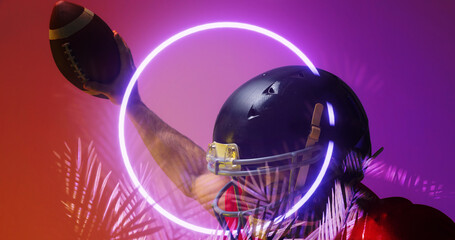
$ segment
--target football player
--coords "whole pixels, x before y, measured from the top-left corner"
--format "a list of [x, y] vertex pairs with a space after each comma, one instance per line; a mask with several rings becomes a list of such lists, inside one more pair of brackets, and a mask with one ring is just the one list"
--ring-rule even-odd
[[[403, 198], [391, 198], [381, 199], [361, 183], [364, 171], [381, 150], [372, 155], [367, 116], [357, 96], [341, 79], [326, 71], [319, 69], [319, 76], [313, 73], [305, 66], [288, 66], [271, 70], [251, 79], [236, 90], [227, 100], [220, 111], [215, 124], [213, 139], [207, 152], [164, 122], [142, 102], [136, 87], [132, 91], [128, 104], [127, 113], [157, 163], [184, 194], [197, 200], [213, 213], [224, 228], [230, 231], [230, 237], [238, 239], [437, 239], [455, 239], [455, 225], [451, 219], [436, 209], [426, 206], [414, 204]], [[121, 57], [121, 71], [113, 83], [108, 85], [95, 82], [87, 82], [84, 87], [92, 95], [104, 94], [115, 104], [120, 104], [127, 84], [135, 70], [130, 51], [119, 35], [115, 34]]]

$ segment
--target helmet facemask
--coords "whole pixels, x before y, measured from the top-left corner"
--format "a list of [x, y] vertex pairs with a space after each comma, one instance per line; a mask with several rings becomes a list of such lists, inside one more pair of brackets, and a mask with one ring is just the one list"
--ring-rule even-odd
[[[225, 144], [214, 142], [209, 145], [209, 149], [207, 153], [208, 169], [215, 174], [231, 176], [233, 180], [225, 186], [218, 194], [213, 204], [214, 210], [221, 220], [222, 217], [238, 217], [240, 224], [248, 215], [249, 223], [260, 224], [264, 225], [267, 224], [271, 226], [274, 220], [289, 210], [302, 194], [305, 189], [308, 171], [311, 165], [315, 163], [320, 162], [324, 154], [320, 145], [314, 145], [318, 142], [320, 134], [320, 120], [324, 108], [321, 103], [317, 103], [314, 108], [313, 115], [311, 122], [311, 131], [307, 138], [305, 148], [293, 151], [266, 157], [247, 159], [239, 159], [240, 155], [238, 150], [238, 146], [235, 143]], [[234, 187], [235, 197], [235, 203], [239, 211], [224, 211], [217, 205], [224, 192], [231, 187]], [[239, 189], [242, 189], [244, 194], [240, 194]]]

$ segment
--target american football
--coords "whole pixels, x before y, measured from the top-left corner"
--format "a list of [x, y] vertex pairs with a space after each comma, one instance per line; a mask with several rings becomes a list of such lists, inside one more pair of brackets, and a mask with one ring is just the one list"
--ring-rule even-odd
[[[78, 5], [64, 1], [57, 1], [52, 12], [49, 27], [49, 37], [52, 54], [55, 62], [58, 68], [65, 78], [75, 86], [84, 91], [83, 84], [88, 81], [94, 81], [103, 83], [107, 83], [113, 80], [118, 75], [120, 67], [120, 61], [119, 52], [115, 41], [113, 32], [105, 22], [99, 17], [88, 9]], [[103, 94], [96, 97], [107, 98]]]

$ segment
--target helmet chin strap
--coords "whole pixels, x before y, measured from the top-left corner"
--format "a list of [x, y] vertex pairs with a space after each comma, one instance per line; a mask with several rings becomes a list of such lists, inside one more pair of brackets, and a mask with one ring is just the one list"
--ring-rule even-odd
[[[320, 127], [320, 122], [324, 108], [323, 104], [319, 103], [316, 103], [313, 112], [311, 123], [311, 130], [307, 138], [305, 148], [308, 148], [316, 144], [319, 140], [321, 130]], [[300, 188], [305, 184], [309, 168], [310, 165], [305, 165], [297, 169], [291, 169], [289, 180], [288, 194], [298, 190]], [[254, 223], [254, 225], [258, 225], [263, 226], [268, 221], [256, 218], [254, 214], [248, 216], [248, 220], [250, 223]], [[271, 206], [281, 202], [284, 199], [282, 199], [270, 204]], [[271, 181], [270, 176], [266, 176], [266, 182]], [[297, 171], [297, 177], [295, 182], [293, 176]], [[257, 235], [262, 235], [265, 233], [261, 232], [254, 234]], [[297, 159], [293, 158], [293, 159], [294, 162]]]
[[[311, 123], [311, 130], [307, 138], [305, 149], [306, 148], [310, 147], [316, 144], [319, 140], [321, 130], [320, 127], [320, 122], [324, 108], [323, 104], [319, 103], [316, 103], [313, 112]], [[309, 168], [309, 165], [305, 165], [296, 170], [292, 169], [291, 171], [289, 185], [289, 192], [297, 189], [301, 187], [305, 184]], [[295, 171], [297, 171], [297, 178], [295, 183], [293, 188], [291, 184], [295, 181], [292, 181]]]

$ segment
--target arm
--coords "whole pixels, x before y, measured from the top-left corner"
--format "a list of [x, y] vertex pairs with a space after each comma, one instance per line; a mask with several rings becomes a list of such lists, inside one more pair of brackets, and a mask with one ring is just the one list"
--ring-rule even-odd
[[193, 183], [199, 176], [209, 172], [206, 170], [205, 151], [185, 136], [184, 136], [164, 122], [141, 101], [138, 101], [133, 103], [129, 104], [127, 111], [129, 117], [138, 131], [148, 149], [160, 167], [185, 195], [193, 198], [192, 187]]
[[[146, 146], [159, 166], [181, 191], [187, 196], [199, 201], [208, 210], [211, 203], [218, 192], [229, 180], [230, 178], [214, 175], [206, 169], [205, 151], [189, 139], [171, 127], [162, 120], [141, 101], [138, 91], [136, 86], [132, 91], [126, 112], [138, 131]], [[122, 100], [124, 90], [135, 69], [130, 51], [119, 35], [115, 32], [115, 38], [117, 42], [119, 49], [121, 61], [121, 67], [119, 75], [112, 83], [108, 85], [95, 82], [89, 82], [84, 86], [90, 95], [104, 94], [115, 104], [120, 104]]]

